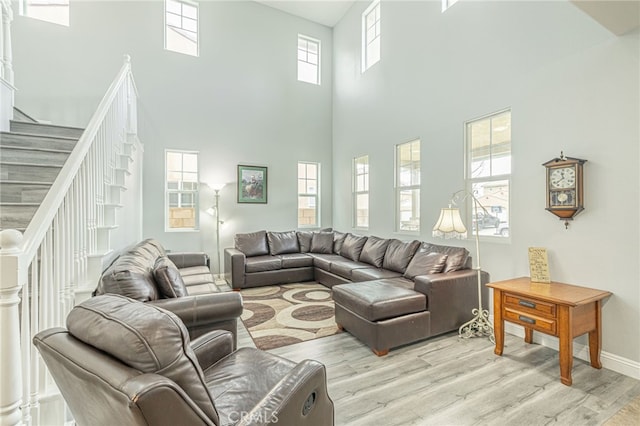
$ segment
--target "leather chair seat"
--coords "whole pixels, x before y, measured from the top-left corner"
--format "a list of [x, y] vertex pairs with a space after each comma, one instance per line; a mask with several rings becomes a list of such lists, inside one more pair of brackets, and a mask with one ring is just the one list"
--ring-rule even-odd
[[282, 262], [282, 268], [288, 268], [313, 267], [313, 258], [303, 253], [293, 253], [289, 254], [283, 254], [279, 256]]
[[263, 255], [261, 256], [256, 256], [247, 258], [245, 266], [245, 272], [250, 273], [270, 271], [277, 270], [281, 269], [282, 265], [282, 261], [280, 257], [267, 255]]
[[351, 277], [352, 282], [358, 282], [376, 280], [388, 278], [393, 278], [402, 277], [402, 273], [390, 270], [378, 268], [366, 268], [361, 269], [352, 270]]
[[344, 258], [337, 254], [328, 254], [308, 253], [314, 260], [314, 267], [320, 269], [327, 271], [330, 271], [331, 265], [332, 263], [344, 260]]
[[372, 265], [362, 262], [349, 260], [342, 258], [341, 260], [337, 261], [331, 263], [330, 268], [330, 272], [347, 279], [352, 281], [352, 271], [360, 269], [374, 269]]

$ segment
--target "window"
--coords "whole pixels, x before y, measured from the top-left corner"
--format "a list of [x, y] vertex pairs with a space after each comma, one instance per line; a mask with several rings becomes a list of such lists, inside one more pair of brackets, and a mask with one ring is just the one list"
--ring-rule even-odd
[[397, 219], [396, 227], [397, 231], [416, 233], [420, 233], [420, 140], [413, 141], [396, 145], [396, 191]]
[[187, 151], [170, 151], [165, 151], [166, 161], [166, 178], [165, 201], [166, 205], [165, 212], [165, 229], [168, 231], [175, 231], [198, 230], [198, 153]]
[[362, 16], [363, 35], [362, 60], [362, 73], [380, 60], [380, 2], [377, 0], [372, 3], [365, 11]]
[[442, 0], [442, 12], [444, 12], [454, 4], [457, 3], [458, 0]]
[[302, 228], [309, 227], [316, 227], [320, 226], [320, 222], [319, 211], [320, 207], [319, 198], [319, 187], [320, 167], [320, 163], [302, 162], [298, 162], [298, 227]]
[[474, 120], [466, 122], [466, 134], [467, 154], [466, 177], [467, 187], [479, 201], [484, 208], [479, 211], [476, 218], [474, 212], [469, 212], [468, 216], [471, 220], [473, 231], [478, 232], [480, 236], [509, 237], [509, 209], [511, 162], [511, 111], [507, 110]]
[[354, 227], [359, 228], [369, 228], [369, 164], [368, 155], [358, 157], [353, 159], [353, 195], [354, 217]]
[[320, 41], [302, 35], [298, 35], [298, 52], [297, 56], [298, 60], [298, 80], [301, 81], [318, 85], [320, 84]]
[[66, 26], [69, 26], [69, 0], [22, 0], [20, 3], [20, 11], [21, 15], [49, 22]]
[[194, 56], [198, 56], [198, 7], [197, 3], [173, 0], [166, 0], [165, 5], [165, 49]]

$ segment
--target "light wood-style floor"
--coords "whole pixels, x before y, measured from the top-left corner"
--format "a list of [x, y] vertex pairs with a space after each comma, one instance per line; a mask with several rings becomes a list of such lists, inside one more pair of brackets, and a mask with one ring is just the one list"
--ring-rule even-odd
[[[336, 335], [275, 349], [270, 352], [295, 361], [311, 358], [324, 363], [327, 369], [329, 394], [335, 405], [335, 425], [363, 426], [424, 425], [601, 425], [640, 393], [640, 381], [606, 369], [595, 370], [582, 360], [574, 359], [573, 386], [567, 387], [559, 382], [558, 352], [537, 344], [529, 345], [513, 335], [506, 335], [504, 355], [500, 357], [493, 354], [494, 346], [485, 338], [461, 339], [453, 333], [396, 349], [384, 357], [377, 357], [363, 344], [346, 332]], [[239, 346], [255, 346], [246, 329], [240, 323]], [[630, 420], [629, 425], [640, 425], [640, 419]]]

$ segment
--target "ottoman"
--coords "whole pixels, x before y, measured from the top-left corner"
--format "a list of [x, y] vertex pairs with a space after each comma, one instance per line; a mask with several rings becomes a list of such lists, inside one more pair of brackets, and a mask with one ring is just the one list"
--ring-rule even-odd
[[421, 340], [430, 336], [430, 314], [426, 309], [426, 295], [406, 288], [392, 285], [384, 280], [369, 281], [336, 285], [332, 287], [333, 298], [335, 303], [335, 318], [339, 328], [347, 331], [369, 346], [377, 356], [385, 356], [391, 348]]

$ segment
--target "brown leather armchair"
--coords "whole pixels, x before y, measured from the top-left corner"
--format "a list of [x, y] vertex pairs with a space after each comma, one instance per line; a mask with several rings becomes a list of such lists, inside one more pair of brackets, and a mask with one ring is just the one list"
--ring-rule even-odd
[[244, 348], [234, 351], [231, 333], [227, 331], [212, 331], [190, 342], [189, 335], [183, 323], [172, 313], [147, 303], [141, 303], [119, 295], [105, 295], [92, 298], [73, 308], [67, 319], [67, 329], [56, 328], [43, 331], [34, 336], [34, 341], [78, 424], [83, 425], [234, 425], [273, 424], [297, 426], [312, 425], [334, 425], [333, 403], [327, 393], [325, 367], [317, 361], [307, 360], [298, 363], [252, 348]]

